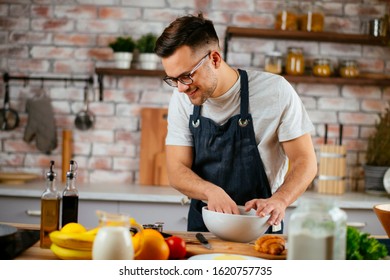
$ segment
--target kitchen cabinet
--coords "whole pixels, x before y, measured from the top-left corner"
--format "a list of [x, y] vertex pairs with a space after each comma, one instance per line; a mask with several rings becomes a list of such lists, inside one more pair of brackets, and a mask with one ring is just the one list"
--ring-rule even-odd
[[[185, 231], [187, 224], [187, 216], [189, 204], [182, 205], [178, 203], [165, 203], [114, 201], [92, 200], [79, 200], [79, 206], [78, 221], [88, 228], [92, 228], [98, 226], [98, 218], [96, 214], [96, 210], [100, 210], [112, 213], [122, 213], [127, 214], [133, 217], [141, 224], [153, 224], [157, 222], [163, 222], [164, 229], [175, 231]], [[0, 197], [0, 222], [15, 223], [40, 224], [40, 198], [12, 197]]]
[[[243, 38], [273, 39], [276, 40], [298, 40], [305, 41], [328, 42], [347, 44], [356, 44], [378, 46], [384, 47], [389, 46], [390, 40], [388, 37], [375, 37], [368, 35], [339, 33], [333, 32], [315, 32], [293, 31], [287, 31], [267, 29], [236, 27], [231, 26], [227, 27], [224, 44], [224, 57], [227, 61], [230, 40], [234, 37]], [[317, 77], [309, 75], [299, 76], [283, 75], [290, 83], [311, 83], [334, 84], [339, 85], [350, 84], [364, 86], [372, 85], [375, 86], [390, 86], [390, 75], [375, 73], [362, 73], [356, 78], [326, 77]]]
[[[0, 222], [15, 223], [40, 224], [40, 198], [20, 197], [0, 197]], [[91, 228], [98, 225], [98, 219], [96, 215], [96, 210], [100, 210], [115, 213], [117, 213], [119, 209], [119, 202], [105, 201], [79, 200], [79, 206], [78, 221], [86, 227]]]

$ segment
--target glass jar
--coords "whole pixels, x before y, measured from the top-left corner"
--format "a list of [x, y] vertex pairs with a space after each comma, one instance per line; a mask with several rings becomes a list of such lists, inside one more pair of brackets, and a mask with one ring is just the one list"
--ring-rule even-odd
[[265, 71], [276, 74], [281, 74], [282, 72], [282, 54], [279, 52], [270, 52], [272, 53], [268, 53], [265, 58]]
[[324, 58], [318, 58], [313, 61], [313, 65], [312, 72], [314, 76], [324, 77], [328, 77], [332, 75], [333, 71], [333, 70], [330, 59]]
[[293, 5], [287, 1], [284, 1], [284, 2], [278, 5], [275, 20], [275, 29], [278, 30], [298, 30], [299, 16], [299, 12], [296, 6]]
[[[108, 213], [101, 211], [97, 211], [99, 218], [99, 229], [93, 244], [92, 253], [92, 259], [97, 260], [132, 260], [141, 252], [143, 239], [143, 227], [136, 222], [133, 218], [129, 218], [127, 215], [112, 213]], [[130, 232], [134, 229], [139, 235], [138, 244], [133, 244], [133, 239]]]
[[327, 199], [315, 199], [303, 198], [299, 203], [297, 207], [290, 216], [288, 234], [288, 246], [287, 259], [294, 260], [346, 260], [346, 245], [347, 217], [346, 213], [335, 205], [334, 201]]
[[306, 5], [303, 9], [303, 14], [301, 18], [301, 29], [302, 31], [315, 32], [319, 32], [323, 31], [324, 27], [324, 15], [322, 7], [317, 3], [313, 3]]
[[353, 78], [358, 76], [359, 75], [359, 71], [358, 64], [356, 60], [344, 60], [340, 63], [339, 72], [340, 76], [346, 78]]
[[304, 74], [305, 66], [304, 57], [302, 48], [296, 47], [289, 47], [287, 56], [286, 61], [286, 73], [290, 75], [300, 75]]

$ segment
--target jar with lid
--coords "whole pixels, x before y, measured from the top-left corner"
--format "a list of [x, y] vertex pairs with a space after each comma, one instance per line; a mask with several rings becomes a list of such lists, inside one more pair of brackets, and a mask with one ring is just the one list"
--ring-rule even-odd
[[283, 1], [285, 2], [278, 4], [275, 20], [275, 29], [278, 30], [298, 30], [299, 22], [299, 12], [297, 7], [289, 2], [290, 1]]
[[302, 198], [297, 207], [290, 216], [288, 234], [288, 246], [287, 259], [294, 260], [346, 260], [346, 250], [347, 216], [345, 212], [336, 206], [333, 200], [325, 199]]
[[313, 61], [313, 66], [312, 71], [313, 75], [321, 77], [328, 77], [332, 75], [333, 71], [333, 68], [330, 59], [324, 58], [318, 58]]
[[302, 31], [315, 32], [319, 32], [323, 31], [324, 27], [324, 19], [325, 17], [321, 5], [317, 3], [310, 3], [303, 8], [303, 14], [301, 18], [301, 29]]
[[286, 59], [286, 73], [290, 75], [300, 75], [304, 74], [305, 66], [305, 64], [303, 52], [302, 48], [296, 47], [289, 47]]
[[276, 74], [281, 74], [282, 72], [282, 54], [279, 52], [273, 51], [275, 52], [268, 53], [265, 58], [265, 71]]
[[346, 78], [353, 78], [358, 76], [359, 75], [359, 71], [358, 64], [356, 60], [344, 60], [340, 63], [339, 72], [340, 76]]

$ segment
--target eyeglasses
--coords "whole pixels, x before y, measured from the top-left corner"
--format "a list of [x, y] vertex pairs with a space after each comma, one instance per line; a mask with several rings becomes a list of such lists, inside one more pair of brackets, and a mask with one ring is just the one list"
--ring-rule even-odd
[[178, 82], [179, 82], [185, 85], [189, 85], [193, 83], [192, 75], [199, 69], [206, 59], [210, 54], [210, 52], [204, 56], [195, 67], [191, 70], [189, 74], [182, 75], [176, 78], [167, 76], [164, 78], [163, 79], [167, 84], [173, 87], [178, 87]]

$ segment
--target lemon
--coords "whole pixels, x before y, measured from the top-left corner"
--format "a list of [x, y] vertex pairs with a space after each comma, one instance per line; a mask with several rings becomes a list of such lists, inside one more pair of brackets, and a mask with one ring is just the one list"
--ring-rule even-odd
[[72, 222], [67, 224], [61, 228], [60, 232], [65, 233], [83, 233], [87, 231], [85, 227], [81, 224]]

